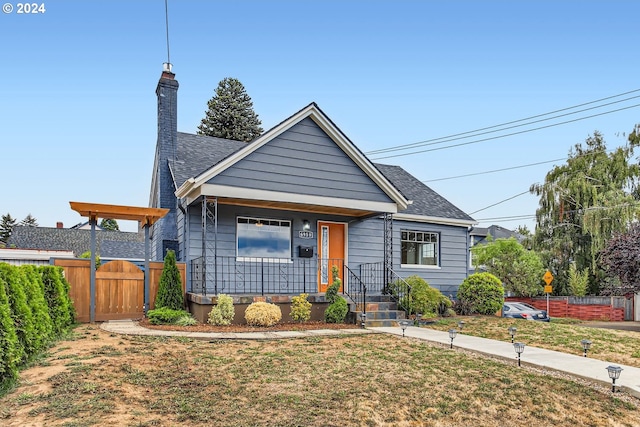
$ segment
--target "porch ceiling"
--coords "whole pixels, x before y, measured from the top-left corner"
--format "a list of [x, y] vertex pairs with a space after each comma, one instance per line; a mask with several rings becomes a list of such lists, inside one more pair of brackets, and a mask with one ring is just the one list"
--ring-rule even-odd
[[[218, 203], [220, 204], [241, 206], [263, 208], [322, 214], [338, 215], [352, 217], [368, 217], [380, 213], [368, 210], [316, 205], [299, 203], [244, 199], [234, 198], [218, 198]], [[207, 197], [208, 200], [213, 200], [213, 197]]]

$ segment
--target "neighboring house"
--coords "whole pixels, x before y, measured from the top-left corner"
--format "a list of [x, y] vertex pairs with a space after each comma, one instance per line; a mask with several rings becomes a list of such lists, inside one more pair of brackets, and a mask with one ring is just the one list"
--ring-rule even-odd
[[[15, 226], [11, 235], [7, 246], [12, 248], [51, 251], [70, 251], [77, 257], [91, 249], [91, 230], [79, 228], [60, 228]], [[132, 261], [144, 260], [144, 234], [127, 232], [96, 230], [96, 251], [103, 261], [118, 259], [124, 259]]]
[[161, 260], [167, 249], [176, 249], [178, 259], [187, 264], [187, 292], [194, 294], [286, 295], [323, 292], [332, 281], [331, 270], [335, 266], [347, 293], [366, 288], [368, 293], [380, 293], [388, 282], [417, 274], [447, 295], [455, 295], [459, 284], [467, 277], [469, 229], [477, 222], [400, 167], [372, 163], [315, 103], [310, 104], [249, 143], [177, 132], [177, 83], [172, 73], [164, 71], [157, 86], [158, 114], [158, 136], [150, 196], [150, 206], [170, 209], [169, 214], [155, 224], [152, 230], [152, 259]]
[[471, 250], [475, 245], [487, 243], [488, 240], [507, 239], [513, 237], [517, 239], [520, 243], [525, 237], [516, 232], [497, 225], [492, 225], [488, 228], [478, 227], [473, 227], [469, 234], [469, 248], [470, 252], [469, 259], [469, 274], [484, 271], [481, 265], [476, 269], [473, 262], [473, 258]]
[[[71, 229], [76, 229], [91, 230], [91, 224], [89, 221], [85, 221], [87, 222], [77, 224], [71, 227]], [[104, 230], [100, 226], [96, 224], [95, 229], [98, 230]], [[60, 228], [62, 227], [57, 227]]]
[[74, 258], [75, 256], [72, 251], [50, 250], [26, 249], [0, 248], [0, 262], [8, 263], [12, 265], [22, 265], [26, 264], [35, 265], [49, 265], [52, 258]]

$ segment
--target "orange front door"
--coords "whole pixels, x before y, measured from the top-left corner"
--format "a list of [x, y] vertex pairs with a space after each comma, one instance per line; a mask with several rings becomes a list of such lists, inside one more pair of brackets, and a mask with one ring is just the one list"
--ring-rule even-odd
[[332, 271], [333, 267], [338, 268], [338, 277], [341, 281], [340, 293], [342, 292], [344, 283], [343, 274], [343, 270], [345, 255], [345, 224], [341, 223], [323, 222], [318, 222], [318, 254], [319, 270], [318, 274], [319, 288], [319, 292], [326, 292], [327, 287], [333, 282]]

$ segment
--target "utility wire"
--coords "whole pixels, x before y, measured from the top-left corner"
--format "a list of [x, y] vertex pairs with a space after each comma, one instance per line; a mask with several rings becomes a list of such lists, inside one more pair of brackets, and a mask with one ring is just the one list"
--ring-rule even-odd
[[423, 180], [424, 183], [429, 182], [434, 182], [467, 177], [487, 174], [517, 169], [534, 166], [565, 160], [567, 160], [567, 157], [562, 158], [521, 165], [499, 169], [473, 173], [455, 176], [427, 180]]
[[[490, 132], [478, 133], [483, 131], [509, 125], [542, 117], [560, 112], [571, 110], [580, 107], [604, 101], [640, 91], [640, 89], [634, 90], [588, 102], [565, 108], [516, 120], [474, 130], [450, 135], [442, 137], [406, 144], [371, 151], [364, 154], [370, 155], [379, 154], [387, 152], [407, 149], [425, 145], [432, 142], [435, 144], [449, 142], [440, 140], [454, 140], [463, 138], [457, 138], [467, 134], [466, 138], [478, 135], [469, 135], [469, 134], [485, 134]], [[545, 119], [497, 130], [491, 131], [495, 132], [547, 120], [597, 108], [625, 101], [640, 97], [635, 96], [626, 99], [590, 108]]]
[[523, 195], [529, 193], [529, 190], [528, 190], [521, 193], [515, 195], [508, 198], [495, 203], [483, 208], [470, 213], [468, 215], [472, 215], [478, 212], [485, 210], [503, 203]]
[[373, 158], [372, 160], [378, 160], [390, 158], [401, 157], [409, 155], [441, 150], [483, 142], [526, 133], [570, 123], [617, 112], [633, 108], [640, 106], [640, 104], [637, 104], [625, 107], [575, 119], [525, 130], [497, 136], [462, 143], [454, 144], [442, 147], [439, 147], [399, 154], [395, 154], [391, 155]]

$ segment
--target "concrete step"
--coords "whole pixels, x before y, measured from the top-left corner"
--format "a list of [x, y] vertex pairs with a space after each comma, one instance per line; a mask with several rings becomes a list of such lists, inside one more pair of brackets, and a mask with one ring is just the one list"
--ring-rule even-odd
[[395, 327], [399, 326], [399, 321], [400, 320], [396, 319], [370, 320], [368, 318], [366, 322], [366, 328], [377, 327]]

